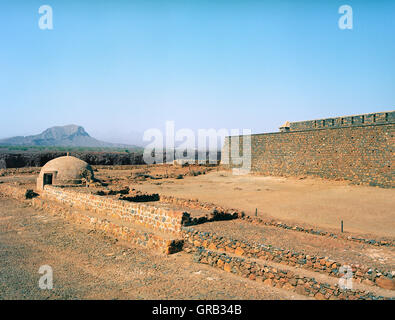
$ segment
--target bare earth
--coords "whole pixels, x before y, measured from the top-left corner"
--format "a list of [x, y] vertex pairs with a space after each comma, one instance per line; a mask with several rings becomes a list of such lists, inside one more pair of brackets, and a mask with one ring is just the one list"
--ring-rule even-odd
[[[264, 285], [206, 265], [194, 263], [192, 255], [182, 252], [166, 256], [138, 247], [131, 246], [85, 226], [67, 222], [61, 218], [29, 206], [29, 201], [18, 201], [0, 196], [0, 299], [305, 299], [309, 298], [289, 291]], [[260, 176], [256, 175], [238, 176], [216, 167], [186, 167], [158, 165], [132, 168], [102, 167], [95, 171], [95, 176], [108, 186], [77, 188], [82, 192], [95, 192], [99, 190], [116, 190], [127, 187], [145, 192], [213, 203], [220, 206], [241, 210], [254, 217], [256, 208], [259, 217], [272, 218], [292, 225], [309, 226], [327, 231], [339, 232], [340, 220], [344, 221], [345, 231], [375, 237], [395, 238], [395, 190], [351, 185], [346, 182], [308, 178], [304, 179]], [[205, 223], [192, 228], [251, 243], [258, 243], [332, 259], [345, 264], [359, 264], [384, 270], [395, 270], [395, 251], [393, 247], [379, 247], [341, 239], [336, 239], [279, 228], [274, 226], [258, 225], [238, 219]], [[34, 189], [38, 170], [6, 170], [0, 177], [0, 183], [15, 184], [27, 189]], [[50, 265], [54, 271], [54, 290], [41, 290], [38, 286], [40, 275], [38, 271], [41, 265]], [[338, 281], [325, 276], [292, 266], [295, 272], [327, 281]], [[393, 297], [392, 292], [385, 292], [380, 288], [368, 287], [378, 294]], [[178, 208], [174, 205], [174, 209], [185, 210], [192, 213], [196, 209]], [[155, 201], [156, 205], [173, 206]], [[279, 268], [292, 268], [281, 264]]]
[[[0, 299], [306, 299], [308, 298], [288, 291], [265, 286], [261, 283], [239, 277], [208, 266], [194, 263], [191, 256], [182, 252], [168, 256], [159, 255], [141, 248], [131, 247], [124, 243], [119, 243], [103, 234], [94, 232], [79, 225], [70, 224], [62, 219], [31, 208], [15, 200], [0, 198]], [[41, 290], [37, 284], [41, 275], [37, 272], [41, 265], [49, 265], [53, 268], [54, 286], [53, 290]]]
[[395, 250], [391, 247], [374, 247], [370, 245], [340, 239], [336, 239], [310, 234], [285, 230], [280, 228], [268, 226], [256, 225], [244, 221], [236, 220], [229, 221], [217, 221], [194, 226], [194, 229], [206, 232], [211, 232], [231, 238], [245, 241], [250, 243], [270, 245], [277, 248], [286, 248], [298, 252], [302, 252], [319, 256], [327, 256], [334, 260], [344, 264], [355, 264], [366, 265], [380, 269], [384, 269], [395, 270]]
[[161, 194], [183, 198], [195, 198], [201, 201], [211, 202], [223, 206], [242, 210], [250, 215], [254, 215], [257, 208], [258, 216], [275, 218], [284, 222], [291, 221], [297, 224], [307, 224], [328, 230], [335, 230], [339, 231], [341, 220], [344, 220], [344, 230], [361, 234], [395, 237], [395, 190], [364, 186], [350, 185], [346, 182], [325, 180], [309, 178], [303, 179], [277, 177], [251, 176], [236, 176], [228, 171], [216, 171], [195, 177], [188, 176], [183, 179], [164, 180], [161, 184], [143, 183], [137, 187], [141, 190], [149, 193], [156, 192]]

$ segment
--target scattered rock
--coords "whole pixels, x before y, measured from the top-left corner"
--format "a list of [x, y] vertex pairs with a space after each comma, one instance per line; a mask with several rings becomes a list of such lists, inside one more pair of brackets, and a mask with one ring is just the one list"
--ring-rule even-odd
[[235, 254], [238, 255], [243, 255], [245, 252], [241, 247], [237, 247], [235, 250]]
[[273, 286], [273, 282], [272, 279], [267, 279], [263, 281], [263, 284], [270, 286]]
[[314, 297], [316, 298], [314, 299], [321, 300], [326, 300], [325, 296], [319, 292], [317, 293], [316, 293]]
[[390, 290], [395, 290], [395, 279], [390, 279], [386, 277], [379, 277], [381, 278], [376, 279], [376, 283], [379, 287]]

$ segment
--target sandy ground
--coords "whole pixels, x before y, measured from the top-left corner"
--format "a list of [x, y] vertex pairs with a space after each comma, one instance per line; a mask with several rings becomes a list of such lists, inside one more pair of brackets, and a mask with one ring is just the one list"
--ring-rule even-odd
[[[191, 255], [181, 253], [165, 256], [153, 253], [144, 249], [132, 247], [79, 225], [69, 224], [62, 219], [34, 209], [21, 202], [0, 197], [0, 299], [305, 299], [307, 298], [284, 290], [268, 287], [260, 283], [233, 275], [208, 266], [194, 263]], [[41, 275], [37, 272], [42, 264], [52, 266], [54, 288], [50, 290], [39, 289], [38, 282]]]
[[182, 198], [193, 198], [227, 207], [240, 209], [250, 215], [254, 215], [257, 208], [258, 216], [272, 218], [283, 221], [310, 225], [327, 230], [334, 230], [339, 231], [341, 220], [344, 220], [344, 231], [377, 236], [395, 237], [395, 190], [375, 187], [350, 185], [346, 182], [325, 180], [309, 178], [303, 179], [259, 176], [255, 175], [237, 176], [228, 171], [214, 171], [201, 176], [187, 176], [181, 179], [150, 180], [142, 182], [136, 187], [140, 190], [150, 193], [156, 192], [161, 194], [170, 195]]

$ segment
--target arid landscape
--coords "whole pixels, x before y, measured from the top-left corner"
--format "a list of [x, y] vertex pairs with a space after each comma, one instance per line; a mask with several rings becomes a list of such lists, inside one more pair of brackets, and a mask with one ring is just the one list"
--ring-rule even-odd
[[145, 319], [178, 318], [252, 319], [279, 314], [286, 317], [348, 316], [341, 307], [350, 308], [350, 318], [365, 307], [379, 315], [395, 301], [395, 184], [394, 155], [395, 137], [395, 40], [395, 1], [354, 0], [349, 2], [268, 0], [208, 1], [169, 0], [55, 1], [20, 1], [1, 1], [0, 118], [0, 303], [11, 306], [10, 314], [28, 310], [25, 305], [36, 305], [40, 310], [29, 314], [77, 314], [69, 299], [87, 306], [87, 316], [115, 316], [124, 305], [126, 314]]
[[[152, 229], [145, 221], [136, 224], [120, 215], [90, 208], [89, 205], [70, 205], [65, 198], [55, 198], [36, 188], [36, 180], [41, 168], [4, 169], [0, 171], [0, 218], [1, 248], [0, 271], [1, 277], [0, 298], [6, 299], [244, 299], [390, 299], [395, 297], [395, 241], [393, 211], [395, 204], [392, 189], [355, 185], [345, 181], [332, 181], [309, 177], [277, 177], [252, 174], [245, 176], [232, 176], [232, 171], [216, 165], [161, 165], [92, 166], [97, 183], [59, 188], [65, 191], [100, 199], [105, 198], [116, 203], [130, 203], [182, 214], [182, 225], [179, 232]], [[37, 271], [41, 265], [51, 265], [54, 273], [54, 290], [40, 290], [37, 285], [40, 275]], [[182, 245], [170, 248], [167, 255], [149, 244], [149, 237], [161, 237], [167, 241], [182, 241]], [[345, 273], [342, 266], [349, 266], [352, 271], [352, 289], [339, 289], [339, 280]], [[122, 228], [119, 232], [116, 225], [144, 234], [143, 245], [130, 241]], [[94, 221], [106, 221], [102, 226]]]

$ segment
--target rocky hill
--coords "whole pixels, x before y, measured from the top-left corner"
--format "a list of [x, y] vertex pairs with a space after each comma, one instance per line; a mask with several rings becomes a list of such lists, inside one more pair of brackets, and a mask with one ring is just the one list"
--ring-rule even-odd
[[77, 147], [121, 148], [132, 148], [136, 146], [117, 144], [100, 141], [94, 138], [89, 135], [82, 126], [74, 125], [67, 125], [65, 126], [58, 126], [52, 127], [37, 135], [25, 136], [18, 136], [5, 139], [0, 139], [0, 145], [25, 146], [42, 146]]

